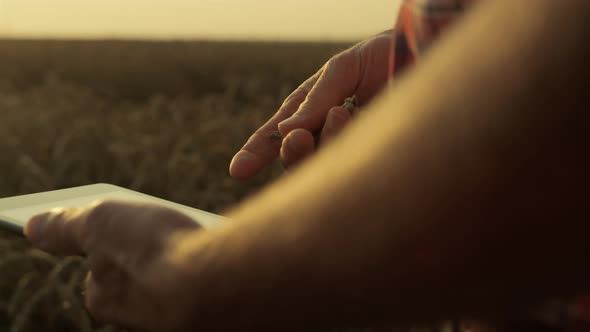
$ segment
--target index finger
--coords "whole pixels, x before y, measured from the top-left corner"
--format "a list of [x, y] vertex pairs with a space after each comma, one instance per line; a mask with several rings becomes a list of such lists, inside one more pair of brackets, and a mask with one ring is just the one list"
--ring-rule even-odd
[[277, 158], [280, 152], [281, 144], [281, 140], [274, 137], [273, 134], [278, 132], [278, 124], [290, 117], [296, 112], [300, 105], [306, 99], [307, 95], [316, 83], [323, 70], [320, 70], [297, 88], [285, 101], [274, 116], [273, 116], [251, 136], [247, 142], [234, 157], [230, 165], [230, 175], [236, 178], [243, 179], [248, 178], [254, 175]]
[[356, 48], [352, 48], [334, 57], [327, 63], [323, 72], [305, 100], [294, 115], [279, 125], [281, 133], [285, 136], [294, 129], [302, 128], [312, 132], [316, 132], [322, 128], [329, 110], [333, 107], [341, 104], [345, 98], [352, 96], [358, 87], [360, 74], [360, 51]]

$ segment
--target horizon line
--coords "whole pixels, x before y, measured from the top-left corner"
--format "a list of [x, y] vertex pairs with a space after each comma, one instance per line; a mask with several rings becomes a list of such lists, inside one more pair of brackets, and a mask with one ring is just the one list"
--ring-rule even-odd
[[72, 42], [102, 42], [106, 41], [119, 42], [160, 42], [164, 43], [169, 42], [188, 42], [227, 43], [295, 43], [318, 44], [351, 44], [359, 42], [361, 39], [356, 40], [352, 39], [348, 40], [344, 39], [274, 39], [252, 38], [248, 39], [230, 38], [225, 39], [219, 38], [153, 38], [131, 37], [95, 37], [91, 38], [83, 37], [44, 37], [30, 36], [24, 37], [4, 36], [0, 35], [0, 41], [39, 41]]
[[174, 42], [240, 42], [285, 43], [328, 43], [332, 44], [355, 43], [365, 40], [369, 36], [359, 36], [347, 38], [311, 37], [294, 38], [266, 37], [248, 37], [226, 36], [213, 37], [201, 36], [148, 36], [118, 35], [114, 34], [78, 36], [74, 35], [65, 35], [61, 36], [49, 35], [24, 35], [2, 34], [0, 31], [0, 40], [42, 40], [65, 41], [131, 41]]

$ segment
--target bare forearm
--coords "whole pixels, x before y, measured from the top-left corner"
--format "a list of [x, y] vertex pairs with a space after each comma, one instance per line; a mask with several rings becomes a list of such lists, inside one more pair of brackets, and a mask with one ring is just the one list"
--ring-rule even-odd
[[[588, 31], [589, 5], [579, 1], [567, 5], [551, 0], [524, 2], [494, 0], [477, 10], [411, 74], [379, 101], [335, 142], [303, 167], [230, 214], [236, 223], [213, 232], [198, 234], [180, 244], [176, 257], [193, 262], [202, 314], [235, 326], [242, 321], [257, 324], [288, 322], [349, 324], [385, 320], [401, 323], [413, 320], [429, 320], [456, 314], [475, 314], [506, 306], [525, 304], [552, 295], [564, 295], [578, 290], [579, 283], [588, 276], [586, 255], [590, 250], [583, 236], [590, 230], [585, 221], [588, 211], [582, 200], [589, 182], [585, 140], [589, 105], [587, 97], [590, 48], [584, 44], [584, 31]], [[562, 286], [564, 276], [569, 282]]]

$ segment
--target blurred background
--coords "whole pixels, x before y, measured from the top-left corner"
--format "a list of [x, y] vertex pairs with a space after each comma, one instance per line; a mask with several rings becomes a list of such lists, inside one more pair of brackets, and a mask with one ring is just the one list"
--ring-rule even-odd
[[[257, 0], [100, 0], [0, 0], [0, 197], [4, 197], [103, 182], [114, 184], [220, 214], [280, 176], [282, 169], [277, 164], [248, 181], [240, 182], [230, 178], [227, 171], [231, 158], [253, 131], [274, 113], [288, 94], [323, 65], [330, 57], [360, 40], [392, 27], [399, 0], [283, 0], [279, 1]], [[80, 290], [85, 264], [78, 258], [59, 259], [30, 248], [20, 236], [0, 231], [0, 331], [117, 331], [117, 327], [103, 326], [91, 320], [81, 304]]]

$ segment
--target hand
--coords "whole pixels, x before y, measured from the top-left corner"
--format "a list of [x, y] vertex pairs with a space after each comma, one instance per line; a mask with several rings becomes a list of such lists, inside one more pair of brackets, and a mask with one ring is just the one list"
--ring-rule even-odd
[[[391, 32], [386, 31], [335, 56], [326, 63], [319, 71], [300, 86], [288, 97], [274, 116], [251, 136], [249, 140], [234, 157], [230, 166], [230, 174], [236, 178], [245, 179], [254, 175], [269, 164], [280, 155], [283, 165], [289, 167], [294, 165], [316, 150], [316, 145], [313, 134], [321, 131], [320, 139], [323, 143], [338, 133], [351, 120], [351, 114], [342, 107], [339, 107], [348, 96], [356, 95], [360, 106], [368, 103], [386, 84]], [[285, 137], [282, 141], [272, 135], [278, 131]]]
[[176, 211], [153, 205], [116, 202], [101, 202], [86, 208], [75, 208], [55, 209], [50, 212], [35, 216], [26, 226], [25, 233], [34, 245], [53, 254], [68, 255], [86, 255], [89, 271], [86, 281], [85, 303], [90, 313], [98, 320], [119, 325], [127, 328], [151, 331], [171, 331], [182, 330], [190, 319], [190, 308], [194, 308], [194, 295], [187, 288], [190, 282], [183, 282], [178, 269], [173, 266], [165, 259], [168, 247], [174, 235], [184, 234], [199, 228], [198, 224], [188, 217]]

